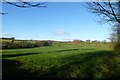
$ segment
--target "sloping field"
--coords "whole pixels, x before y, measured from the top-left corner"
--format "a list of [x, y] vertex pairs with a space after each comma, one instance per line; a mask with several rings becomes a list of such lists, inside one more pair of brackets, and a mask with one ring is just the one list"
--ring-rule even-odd
[[60, 44], [55, 44], [51, 46], [37, 48], [19, 49], [12, 49], [4, 50], [2, 51], [3, 69], [3, 79], [8, 79], [12, 78], [17, 79], [28, 79], [47, 78], [89, 78], [119, 78], [120, 76], [120, 56], [113, 53], [111, 49], [109, 48], [109, 44], [102, 44], [104, 43], [94, 44], [89, 43], [81, 44], [76, 44], [62, 43], [58, 43]]

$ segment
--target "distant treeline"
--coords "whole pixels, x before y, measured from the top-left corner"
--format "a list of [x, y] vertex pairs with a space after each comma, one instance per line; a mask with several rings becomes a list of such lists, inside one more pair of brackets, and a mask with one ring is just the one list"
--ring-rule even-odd
[[31, 48], [45, 46], [49, 46], [53, 43], [52, 42], [48, 41], [13, 41], [9, 42], [5, 41], [2, 41], [2, 49], [11, 49], [24, 48]]
[[1, 38], [0, 39], [5, 40], [14, 40], [15, 38], [14, 37], [8, 38], [3, 37]]
[[[44, 40], [43, 41], [37, 40], [17, 40], [13, 37], [9, 38], [6, 38], [2, 37], [1, 39], [0, 37], [1, 42], [0, 43], [0, 47], [1, 45], [2, 49], [11, 49], [24, 48], [32, 48], [36, 47], [49, 46], [53, 44], [54, 43], [72, 43], [79, 44], [83, 43], [84, 45], [84, 41], [80, 40], [73, 40], [72, 42], [70, 41], [66, 42], [60, 41]], [[91, 43], [89, 42], [94, 43], [100, 43], [100, 42], [96, 40], [92, 41], [90, 40], [86, 40], [85, 43], [88, 42], [86, 43]], [[107, 43], [107, 41], [103, 40], [102, 43]]]

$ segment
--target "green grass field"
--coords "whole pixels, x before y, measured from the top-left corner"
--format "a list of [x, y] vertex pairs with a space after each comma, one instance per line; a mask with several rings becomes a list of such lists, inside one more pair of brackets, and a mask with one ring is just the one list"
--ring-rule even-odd
[[34, 48], [18, 49], [14, 49], [2, 50], [3, 70], [2, 76], [6, 79], [10, 78], [19, 79], [28, 79], [47, 78], [119, 78], [120, 76], [120, 56], [113, 53], [111, 49], [109, 48], [109, 44], [105, 44], [101, 43], [97, 44], [89, 43], [82, 44], [84, 43], [78, 44], [60, 43], [59, 44], [55, 44], [51, 46], [47, 46], [38, 48]]

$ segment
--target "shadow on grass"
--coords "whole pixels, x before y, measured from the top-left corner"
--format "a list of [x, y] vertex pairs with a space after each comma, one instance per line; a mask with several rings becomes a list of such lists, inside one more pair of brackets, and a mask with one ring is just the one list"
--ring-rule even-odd
[[18, 53], [8, 54], [2, 54], [2, 58], [15, 57], [23, 56], [32, 55], [45, 53], [49, 53], [60, 52], [71, 51], [80, 50], [78, 49], [70, 49], [66, 50], [61, 50], [50, 52], [45, 52], [33, 53], [20, 53], [16, 54]]
[[54, 52], [60, 52], [71, 51], [75, 51], [80, 49], [68, 49], [66, 50], [59, 50]]
[[3, 59], [3, 79], [26, 79], [26, 80], [30, 79], [47, 78], [72, 78], [70, 77], [77, 78], [119, 78], [120, 76], [120, 66], [117, 61], [116, 59], [118, 56], [113, 53], [109, 51], [100, 51], [96, 52], [91, 52], [82, 54], [78, 54], [76, 55], [60, 59], [63, 61], [65, 61], [66, 62], [62, 65], [56, 65], [48, 69], [50, 70], [43, 72], [39, 71], [41, 70], [34, 71], [36, 72], [31, 72], [30, 69], [22, 69], [20, 68], [23, 64], [15, 60], [5, 59]]
[[69, 61], [68, 63], [56, 69], [57, 68], [52, 68], [49, 70], [50, 71], [46, 73], [41, 76], [48, 77], [56, 77], [71, 78], [71, 77], [78, 78], [120, 78], [120, 65], [117, 61], [116, 59], [117, 55], [109, 51], [100, 51], [98, 52], [92, 52], [91, 54], [91, 52], [83, 54], [81, 54], [73, 56], [72, 56], [61, 60]]
[[41, 54], [39, 53], [21, 53], [23, 54], [20, 53], [18, 54], [2, 54], [2, 58], [14, 57], [25, 56], [30, 55]]
[[49, 52], [45, 52], [33, 53], [22, 53], [16, 54], [18, 53], [8, 54], [2, 54], [2, 56], [3, 58], [14, 57], [22, 56], [33, 55], [37, 54], [48, 53], [61, 52], [70, 51], [83, 50], [95, 50], [93, 49], [69, 49], [65, 50], [61, 50]]
[[45, 53], [49, 53], [60, 52], [71, 51], [83, 50], [95, 50], [93, 49], [80, 49], [76, 48], [78, 49], [73, 49], [61, 50], [51, 52], [47, 52]]
[[29, 71], [30, 70], [20, 69], [21, 63], [20, 62], [15, 60], [3, 59], [2, 62], [2, 80], [12, 80], [10, 79], [14, 80], [19, 79], [23, 80], [27, 80], [31, 78], [32, 75], [31, 74]]
[[60, 50], [49, 52], [45, 52], [48, 53], [60, 52], [72, 51], [80, 50], [78, 49], [66, 49], [64, 50]]

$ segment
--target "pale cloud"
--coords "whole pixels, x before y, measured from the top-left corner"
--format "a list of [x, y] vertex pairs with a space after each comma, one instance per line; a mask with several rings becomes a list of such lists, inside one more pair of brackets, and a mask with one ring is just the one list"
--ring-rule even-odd
[[64, 38], [64, 40], [73, 41], [74, 40], [78, 40], [79, 38], [80, 37], [74, 34], [72, 34], [68, 37]]
[[3, 34], [3, 36], [10, 37], [14, 37], [14, 35], [12, 34]]
[[64, 40], [66, 40], [71, 41], [75, 39], [71, 38], [64, 38]]
[[54, 32], [51, 33], [55, 36], [69, 36], [71, 34], [67, 32], [64, 30], [58, 30]]
[[43, 37], [44, 37], [52, 39], [56, 39], [59, 40], [57, 39], [67, 41], [72, 41], [76, 39], [79, 39], [79, 36], [74, 33], [71, 32], [71, 33], [67, 31], [66, 31], [63, 29], [60, 29], [52, 31], [48, 34], [43, 35]]
[[2, 34], [2, 37], [10, 37], [21, 38], [23, 36], [20, 36], [12, 34]]

